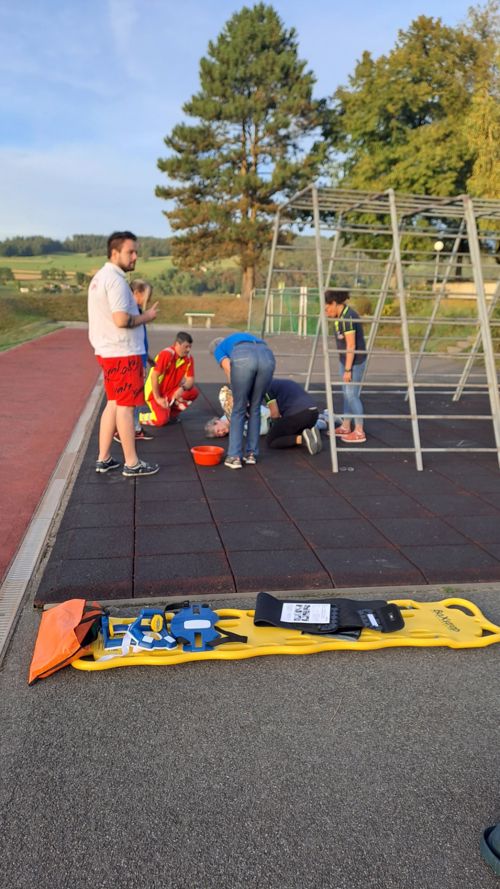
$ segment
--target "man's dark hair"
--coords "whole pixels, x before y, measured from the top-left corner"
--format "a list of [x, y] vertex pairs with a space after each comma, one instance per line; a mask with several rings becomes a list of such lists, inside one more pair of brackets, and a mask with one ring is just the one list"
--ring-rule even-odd
[[327, 289], [324, 294], [325, 302], [328, 305], [334, 303], [339, 304], [343, 304], [349, 299], [350, 295], [349, 291], [345, 289]]
[[192, 336], [188, 333], [183, 331], [181, 331], [177, 333], [176, 338], [176, 342], [181, 343], [179, 344], [187, 343], [192, 344], [193, 340]]
[[107, 257], [110, 258], [113, 250], [120, 250], [125, 240], [130, 240], [137, 241], [137, 236], [129, 231], [116, 231], [110, 235], [107, 241]]

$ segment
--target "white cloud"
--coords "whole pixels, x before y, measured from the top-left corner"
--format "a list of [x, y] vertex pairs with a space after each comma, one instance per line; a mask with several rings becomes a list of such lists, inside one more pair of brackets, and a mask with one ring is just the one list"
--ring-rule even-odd
[[136, 3], [132, 0], [108, 0], [108, 18], [112, 36], [116, 47], [119, 52], [123, 54], [130, 54], [132, 49], [132, 40], [135, 27], [139, 17]]
[[107, 10], [108, 14], [108, 22], [112, 40], [117, 57], [123, 69], [131, 80], [145, 81], [149, 80], [149, 60], [144, 56], [141, 37], [141, 25], [138, 8], [135, 0], [108, 0]]

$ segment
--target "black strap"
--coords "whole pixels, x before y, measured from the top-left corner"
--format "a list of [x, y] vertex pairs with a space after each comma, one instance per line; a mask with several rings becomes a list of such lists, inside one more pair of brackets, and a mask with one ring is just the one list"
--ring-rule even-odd
[[175, 602], [166, 604], [164, 610], [165, 617], [168, 612], [176, 612], [184, 608], [190, 608], [190, 600], [185, 600], [181, 602]]
[[102, 625], [102, 618], [104, 614], [109, 614], [109, 610], [105, 608], [97, 603], [91, 603], [87, 602], [84, 607], [83, 611], [83, 615], [78, 625], [75, 629], [89, 623], [89, 628], [82, 638], [80, 643], [83, 648], [91, 644], [96, 640]]
[[264, 626], [269, 625], [295, 629], [315, 635], [325, 635], [340, 634], [360, 629], [367, 628], [383, 632], [392, 632], [403, 628], [404, 623], [399, 606], [384, 600], [356, 600], [341, 598], [334, 598], [295, 600], [291, 599], [279, 600], [267, 593], [261, 591], [257, 597], [254, 621], [255, 626]]
[[220, 638], [214, 640], [209, 644], [211, 648], [217, 647], [217, 646], [226, 642], [235, 642], [248, 643], [248, 637], [246, 636], [240, 635], [228, 630], [223, 628], [218, 625], [214, 625], [214, 629], [221, 634]]
[[[240, 635], [214, 624], [214, 629], [220, 634], [219, 638], [214, 640], [210, 643], [207, 643], [207, 647], [213, 648], [226, 642], [235, 642], [248, 643], [248, 637]], [[165, 606], [165, 614], [168, 612], [176, 612], [185, 608], [189, 608], [191, 604], [188, 599], [181, 602], [170, 603]], [[189, 643], [189, 639], [183, 639], [181, 636], [177, 637], [180, 642]], [[207, 607], [211, 609], [210, 603], [203, 603], [201, 607]]]

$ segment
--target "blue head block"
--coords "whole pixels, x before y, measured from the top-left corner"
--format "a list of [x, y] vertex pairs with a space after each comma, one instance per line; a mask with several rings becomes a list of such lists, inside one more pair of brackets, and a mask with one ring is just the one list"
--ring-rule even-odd
[[211, 650], [213, 642], [220, 637], [219, 632], [214, 628], [219, 618], [217, 614], [206, 605], [194, 604], [175, 613], [170, 623], [170, 632], [178, 641], [182, 642], [185, 651], [200, 651]]

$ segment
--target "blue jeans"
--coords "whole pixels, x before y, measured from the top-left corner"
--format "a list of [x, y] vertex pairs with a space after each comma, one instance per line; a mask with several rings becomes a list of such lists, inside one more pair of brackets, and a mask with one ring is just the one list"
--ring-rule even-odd
[[[139, 413], [143, 411], [144, 405], [134, 407], [134, 427], [137, 432], [141, 428], [139, 418]], [[147, 374], [147, 354], [143, 354], [141, 357], [145, 373], [145, 377]]]
[[244, 342], [235, 346], [231, 356], [231, 388], [233, 396], [233, 408], [230, 421], [229, 440], [227, 456], [243, 457], [243, 430], [248, 409], [248, 423], [246, 443], [246, 454], [252, 452], [257, 456], [259, 452], [260, 416], [260, 406], [265, 392], [271, 381], [275, 366], [275, 359], [273, 353], [265, 343]]
[[[363, 426], [363, 420], [361, 415], [363, 414], [363, 407], [360, 396], [361, 383], [363, 378], [366, 361], [360, 363], [356, 363], [352, 366], [351, 383], [342, 385], [344, 404], [344, 414], [350, 414], [353, 416], [346, 418], [347, 422], [354, 421], [355, 426]], [[345, 366], [340, 364], [341, 375], [343, 376]]]

